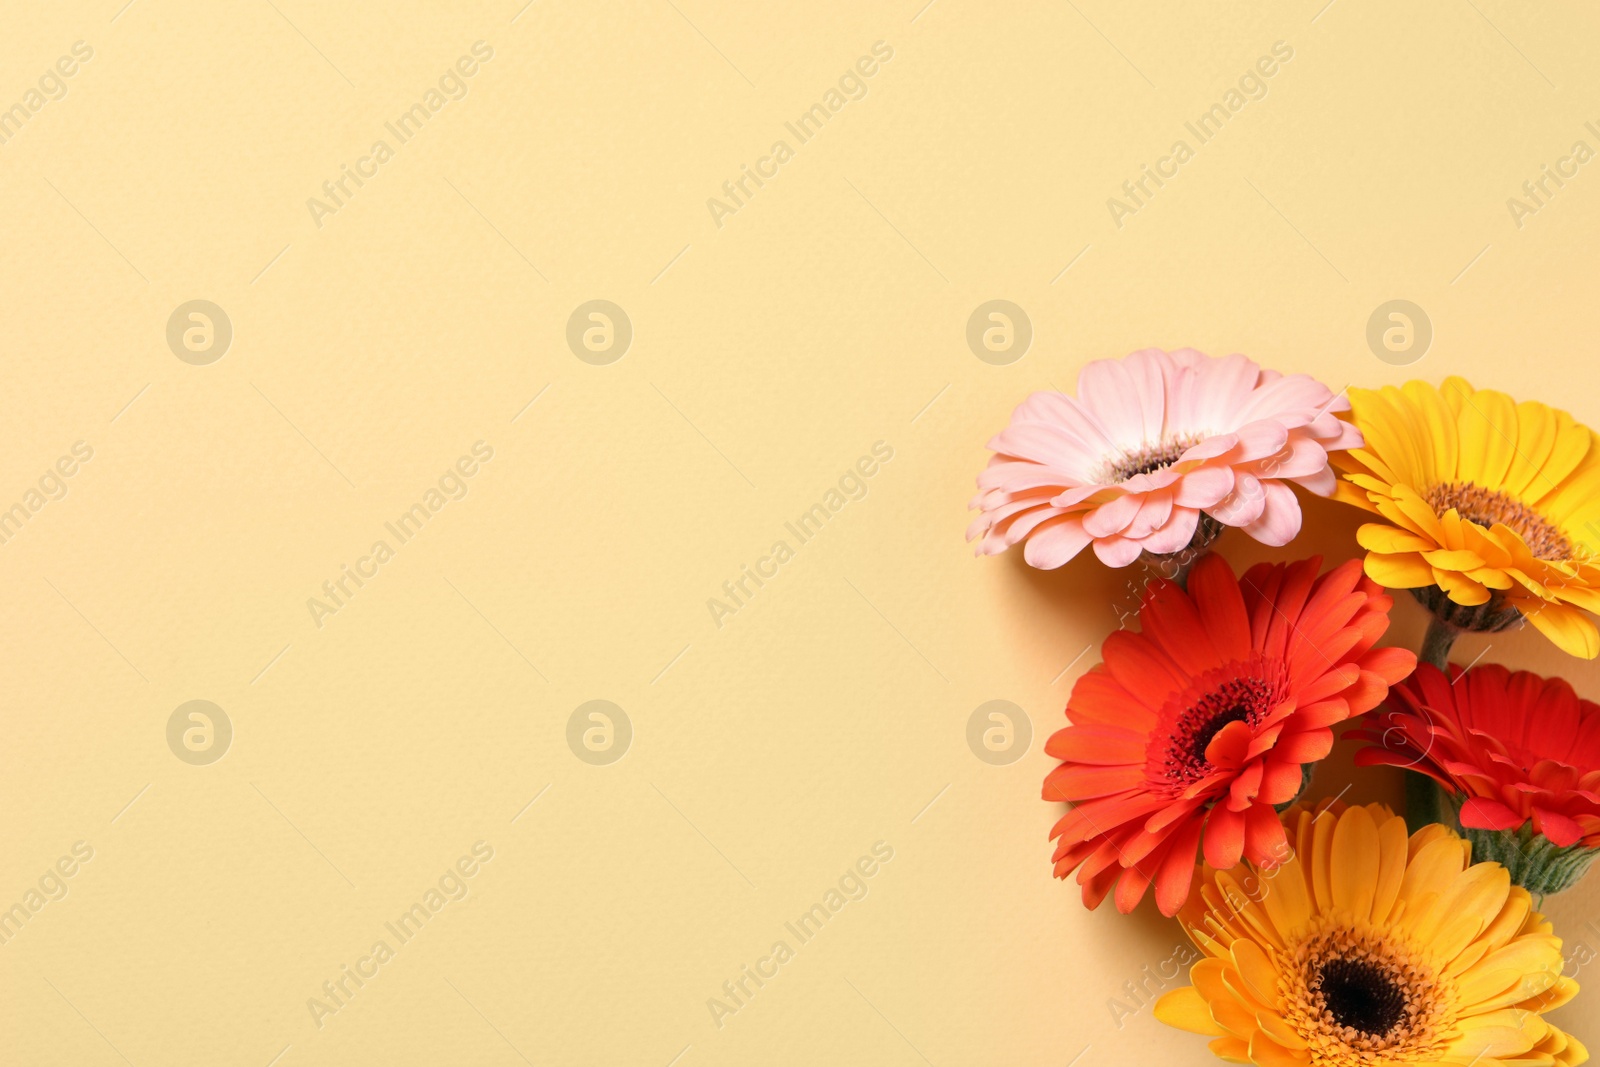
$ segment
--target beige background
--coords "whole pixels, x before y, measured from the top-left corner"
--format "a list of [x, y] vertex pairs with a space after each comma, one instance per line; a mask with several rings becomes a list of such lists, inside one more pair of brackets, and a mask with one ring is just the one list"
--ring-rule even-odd
[[[18, 503], [78, 440], [94, 454], [0, 549], [6, 740], [0, 762], [0, 907], [18, 902], [77, 840], [95, 854], [0, 951], [0, 1058], [9, 1064], [928, 1064], [1209, 1063], [1201, 1041], [1107, 1004], [1172, 953], [1179, 934], [1154, 912], [1089, 914], [1050, 874], [1041, 744], [1127, 592], [1087, 556], [1055, 574], [970, 555], [961, 533], [983, 444], [1028, 390], [1070, 385], [1083, 362], [1148, 345], [1236, 352], [1343, 387], [1457, 373], [1599, 419], [1592, 327], [1600, 163], [1592, 163], [1519, 228], [1505, 203], [1600, 121], [1599, 14], [1575, 1], [1533, 6], [1498, 0], [1169, 5], [954, 0], [750, 5], [697, 0], [317, 4], [296, 0], [10, 3], [0, 37], [0, 107], [20, 101], [78, 40], [94, 54], [1, 148], [1, 507]], [[306, 1005], [479, 840], [495, 857], [320, 1030]], [[494, 459], [320, 629], [306, 605], [480, 439]], [[894, 458], [738, 612], [715, 627], [706, 605], [879, 440]], [[879, 840], [895, 857], [721, 1029], [706, 1006]], [[1281, 40], [1294, 58], [1137, 213], [1116, 227], [1106, 204]], [[306, 205], [479, 40], [494, 58], [319, 229]], [[720, 229], [706, 205], [881, 40], [894, 57]], [[1367, 317], [1394, 297], [1426, 308], [1437, 336], [1421, 363], [1391, 367], [1367, 350]], [[994, 768], [967, 749], [967, 717], [992, 698], [1023, 706], [1036, 732], [1025, 758]], [[221, 705], [236, 733], [220, 762], [191, 767], [166, 747], [167, 718], [191, 698]], [[1035, 340], [1011, 366], [982, 363], [964, 341], [972, 309], [1000, 297], [1027, 310]], [[568, 716], [592, 698], [625, 708], [635, 737], [621, 762], [591, 767], [567, 748]], [[635, 336], [621, 361], [594, 367], [567, 349], [567, 317], [592, 298], [623, 306]], [[223, 307], [235, 336], [221, 361], [193, 367], [167, 348], [167, 318], [193, 298]], [[1273, 553], [1229, 535], [1232, 560], [1353, 553], [1356, 516], [1319, 500], [1298, 543]], [[1495, 637], [1486, 658], [1565, 675], [1600, 698], [1600, 666], [1560, 658], [1530, 632]], [[1596, 880], [1550, 907], [1563, 931], [1600, 949]], [[1561, 1017], [1592, 1044], [1592, 989]], [[1397, 604], [1394, 639], [1415, 645], [1422, 613]], [[1342, 786], [1342, 749], [1318, 788]], [[1398, 797], [1385, 777], [1361, 792]]]

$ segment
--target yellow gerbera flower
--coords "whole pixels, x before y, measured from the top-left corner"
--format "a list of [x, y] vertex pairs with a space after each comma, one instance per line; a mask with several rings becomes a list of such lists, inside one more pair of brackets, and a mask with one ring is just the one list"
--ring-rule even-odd
[[1600, 651], [1600, 633], [1585, 611], [1600, 611], [1600, 438], [1565, 412], [1531, 401], [1517, 403], [1498, 391], [1476, 390], [1460, 377], [1450, 377], [1439, 389], [1418, 380], [1376, 391], [1351, 389], [1351, 418], [1364, 435], [1365, 447], [1333, 456], [1343, 475], [1336, 497], [1376, 512], [1388, 522], [1362, 525], [1357, 539], [1366, 550], [1365, 572], [1386, 588], [1409, 588], [1442, 620], [1458, 629], [1501, 630], [1522, 615], [1566, 652], [1591, 659]]
[[1545, 1021], [1542, 1014], [1572, 999], [1578, 984], [1563, 975], [1561, 944], [1525, 889], [1511, 885], [1505, 869], [1491, 861], [1470, 866], [1470, 844], [1442, 825], [1430, 824], [1408, 838], [1403, 819], [1378, 804], [1351, 808], [1335, 801], [1314, 813], [1298, 805], [1283, 816], [1292, 855], [1275, 868], [1204, 869], [1180, 919], [1204, 957], [1191, 968], [1191, 985], [1163, 995], [1154, 1013], [1168, 1025], [1214, 1037], [1210, 1049], [1224, 1060], [1274, 1067], [1359, 1067], [1427, 1063], [1497, 1067], [1582, 1064], [1589, 1058], [1583, 1044]]

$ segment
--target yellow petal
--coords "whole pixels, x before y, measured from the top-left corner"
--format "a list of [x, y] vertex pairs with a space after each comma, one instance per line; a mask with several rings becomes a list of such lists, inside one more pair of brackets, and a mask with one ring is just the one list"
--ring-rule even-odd
[[1277, 984], [1278, 970], [1264, 950], [1253, 941], [1242, 939], [1234, 943], [1231, 953], [1234, 966], [1255, 999], [1265, 1006], [1271, 1006], [1278, 1001]]
[[1360, 924], [1366, 923], [1370, 916], [1378, 878], [1381, 852], [1378, 830], [1369, 812], [1364, 807], [1352, 807], [1340, 816], [1332, 836], [1331, 850], [1330, 888], [1333, 905], [1348, 912]]
[[1312, 897], [1308, 885], [1307, 871], [1302, 856], [1309, 858], [1309, 853], [1297, 850], [1292, 857], [1275, 870], [1260, 904], [1274, 928], [1286, 935], [1298, 930], [1308, 922], [1312, 914]]
[[1498, 946], [1486, 939], [1485, 935], [1481, 935], [1456, 956], [1448, 965], [1445, 972], [1450, 978], [1455, 978], [1477, 964], [1489, 952]]
[[1193, 986], [1185, 986], [1166, 993], [1154, 1005], [1154, 1016], [1165, 1025], [1208, 1036], [1219, 1036], [1224, 1034], [1223, 1029], [1213, 1020], [1208, 1003]]
[[1459, 481], [1476, 482], [1484, 466], [1484, 457], [1492, 432], [1484, 420], [1470, 404], [1470, 394], [1458, 392], [1457, 396], [1463, 399], [1463, 405], [1457, 416], [1457, 428], [1459, 447], [1457, 470]]
[[[1501, 912], [1510, 894], [1510, 876], [1505, 868], [1496, 863], [1480, 863], [1467, 868], [1456, 881], [1452, 891], [1447, 897], [1446, 909], [1451, 915], [1477, 920], [1480, 930], [1487, 927]], [[1434, 950], [1447, 959], [1454, 957], [1455, 951], [1446, 951], [1441, 945], [1433, 945]]]
[[1548, 1027], [1539, 1015], [1534, 1013], [1519, 1013], [1512, 1009], [1504, 1009], [1493, 1013], [1463, 1017], [1457, 1024], [1460, 1034], [1448, 1047], [1448, 1054], [1469, 1063], [1476, 1057], [1500, 1057], [1517, 1054], [1528, 1050], [1545, 1036]]
[[1600, 489], [1600, 458], [1591, 444], [1591, 452], [1554, 492], [1550, 492], [1541, 497], [1536, 508], [1540, 515], [1558, 526], [1566, 525], [1572, 516], [1592, 503]]
[[1480, 469], [1475, 473], [1463, 468], [1459, 470], [1460, 480], [1468, 481], [1494, 491], [1502, 491], [1507, 473], [1515, 456], [1519, 423], [1518, 415], [1513, 400], [1502, 392], [1483, 389], [1470, 398], [1470, 405], [1463, 413], [1463, 421], [1475, 416], [1483, 422], [1484, 438]]
[[1413, 860], [1429, 845], [1436, 841], [1444, 840], [1451, 841], [1456, 840], [1456, 834], [1448, 828], [1438, 823], [1431, 823], [1422, 827], [1410, 836], [1408, 844], [1408, 863]]
[[1533, 502], [1537, 510], [1541, 510], [1564, 493], [1569, 483], [1584, 471], [1592, 468], [1597, 458], [1595, 454], [1600, 447], [1592, 430], [1574, 420], [1567, 412], [1551, 410], [1557, 424], [1555, 444], [1536, 477], [1528, 485], [1524, 498]]
[[1434, 551], [1438, 548], [1432, 541], [1411, 531], [1376, 523], [1369, 523], [1361, 526], [1357, 533], [1357, 542], [1365, 549], [1383, 554], [1413, 553]]
[[1492, 596], [1485, 587], [1457, 572], [1442, 570], [1436, 567], [1432, 571], [1436, 584], [1448, 594], [1451, 601], [1466, 606], [1475, 606], [1487, 603]]
[[1378, 833], [1380, 844], [1380, 861], [1371, 908], [1371, 919], [1374, 924], [1381, 924], [1389, 918], [1403, 880], [1407, 862], [1407, 834], [1404, 818], [1392, 814], [1378, 822]]
[[1579, 985], [1574, 979], [1562, 976], [1551, 986], [1526, 1000], [1509, 1006], [1523, 1010], [1542, 1012], [1552, 1011], [1570, 1002], [1579, 993]]
[[1475, 388], [1463, 378], [1457, 375], [1447, 377], [1439, 386], [1439, 392], [1454, 416], [1458, 418], [1465, 407], [1464, 396], [1469, 396], [1476, 392]]
[[1486, 956], [1481, 962], [1460, 977], [1458, 991], [1463, 1011], [1479, 1011], [1509, 1006], [1552, 987], [1560, 978], [1564, 964], [1557, 939], [1534, 936], [1518, 939]]
[[1528, 614], [1528, 621], [1560, 649], [1570, 655], [1585, 659], [1594, 659], [1600, 652], [1600, 636], [1593, 622], [1577, 609], [1563, 605], [1547, 603], [1540, 609]]
[[1408, 902], [1419, 901], [1428, 894], [1447, 895], [1464, 866], [1458, 838], [1446, 831], [1443, 835], [1428, 841], [1412, 858], [1402, 883], [1400, 897]]
[[1302, 1050], [1308, 1048], [1308, 1044], [1285, 1018], [1274, 1012], [1259, 1012], [1257, 1018], [1262, 1031], [1278, 1044], [1290, 1050]]
[[1251, 1063], [1248, 1044], [1240, 1039], [1229, 1036], [1224, 1036], [1210, 1042], [1208, 1046], [1215, 1056], [1228, 1062], [1247, 1064]]
[[1308, 1051], [1292, 1051], [1274, 1041], [1263, 1032], [1258, 1030], [1250, 1041], [1249, 1051], [1252, 1060], [1263, 1067], [1304, 1067], [1312, 1061]]
[[1538, 402], [1525, 401], [1517, 405], [1517, 452], [1504, 479], [1504, 490], [1513, 496], [1522, 499], [1527, 488], [1532, 484], [1555, 446], [1559, 424], [1554, 412]]
[[1439, 392], [1427, 383], [1414, 380], [1402, 385], [1402, 391], [1423, 425], [1425, 437], [1431, 442], [1433, 454], [1433, 476], [1438, 483], [1456, 481], [1458, 444], [1455, 416]]
[[1521, 976], [1514, 970], [1504, 967], [1490, 968], [1481, 962], [1458, 978], [1457, 991], [1464, 1004], [1486, 1003], [1515, 988]]
[[[1398, 389], [1389, 386], [1377, 394], [1369, 394], [1359, 401], [1352, 392], [1352, 414], [1364, 437], [1366, 452], [1376, 453], [1387, 464], [1394, 477], [1392, 483], [1414, 485], [1431, 483], [1430, 472], [1425, 468], [1424, 454], [1412, 429], [1409, 406]], [[1426, 467], [1431, 467], [1431, 447], [1429, 449]]]
[[1452, 550], [1437, 549], [1420, 553], [1430, 566], [1443, 570], [1467, 572], [1484, 566], [1485, 561], [1476, 553], [1468, 549], [1460, 549]]
[[1364, 561], [1363, 568], [1367, 576], [1385, 588], [1404, 589], [1435, 585], [1434, 571], [1419, 554], [1381, 555], [1369, 552]]
[[1339, 502], [1356, 506], [1369, 511], [1376, 511], [1375, 507], [1371, 501], [1369, 494], [1356, 483], [1357, 476], [1346, 474], [1339, 482], [1336, 487], [1333, 499]]
[[1319, 912], [1327, 912], [1333, 905], [1332, 882], [1331, 878], [1333, 839], [1339, 820], [1333, 812], [1329, 811], [1317, 816], [1313, 822], [1313, 834], [1311, 860], [1311, 886]]
[[[1510, 576], [1502, 570], [1495, 567], [1484, 567], [1466, 572], [1466, 577], [1487, 588], [1501, 591], [1511, 589], [1515, 584]], [[1595, 595], [1600, 596], [1600, 592]]]
[[1227, 1032], [1247, 1041], [1257, 1029], [1254, 1012], [1231, 993], [1220, 999], [1214, 999], [1209, 1002], [1213, 1019]]
[[1531, 896], [1527, 890], [1521, 887], [1512, 887], [1500, 913], [1480, 937], [1494, 949], [1499, 948], [1516, 936], [1533, 913]]

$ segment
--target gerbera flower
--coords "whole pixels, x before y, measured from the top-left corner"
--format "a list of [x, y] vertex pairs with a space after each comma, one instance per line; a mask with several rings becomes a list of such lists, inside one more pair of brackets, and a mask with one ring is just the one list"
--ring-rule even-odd
[[982, 512], [968, 528], [968, 540], [980, 538], [977, 554], [996, 554], [1025, 539], [1025, 560], [1037, 568], [1058, 568], [1090, 544], [1103, 563], [1121, 568], [1146, 551], [1161, 556], [1184, 550], [1195, 537], [1203, 514], [1215, 521], [1202, 529], [1212, 537], [1224, 526], [1237, 526], [1267, 545], [1284, 545], [1298, 533], [1302, 517], [1290, 481], [1324, 497], [1332, 494], [1337, 480], [1328, 463], [1328, 450], [1359, 446], [1360, 434], [1332, 413], [1348, 410], [1348, 401], [1305, 374], [1284, 376], [1262, 368], [1241, 354], [1216, 359], [1197, 351], [1145, 349], [1122, 358], [1091, 362], [1079, 374], [1076, 398], [1052, 391], [1033, 394], [1016, 409], [1008, 427], [989, 441], [995, 455], [978, 479], [979, 492], [969, 506]]
[[1583, 874], [1600, 846], [1600, 705], [1578, 698], [1569, 683], [1495, 665], [1478, 666], [1467, 672], [1452, 666], [1448, 674], [1425, 663], [1392, 691], [1386, 710], [1349, 736], [1374, 743], [1356, 754], [1357, 765], [1399, 765], [1427, 774], [1453, 795], [1457, 817], [1478, 854], [1505, 864], [1517, 883], [1538, 894], [1561, 891]]
[[1591, 659], [1600, 651], [1600, 634], [1585, 611], [1600, 610], [1600, 569], [1594, 558], [1600, 543], [1600, 437], [1565, 413], [1534, 402], [1515, 403], [1503, 393], [1476, 389], [1454, 376], [1437, 389], [1418, 380], [1376, 391], [1352, 389], [1352, 419], [1365, 436], [1365, 446], [1335, 459], [1344, 476], [1337, 497], [1380, 514], [1386, 522], [1361, 526], [1357, 539], [1366, 550], [1365, 573], [1389, 588], [1410, 588], [1440, 619], [1459, 629], [1500, 630], [1522, 615], [1565, 652]]
[[1318, 578], [1319, 558], [1288, 564], [1258, 564], [1239, 581], [1223, 558], [1210, 554], [1196, 563], [1186, 591], [1167, 579], [1154, 582], [1138, 613], [1142, 631], [1117, 630], [1102, 645], [1102, 662], [1077, 680], [1065, 711], [1071, 724], [1050, 737], [1045, 752], [1064, 761], [1044, 781], [1043, 798], [1076, 805], [1053, 827], [1055, 875], [1064, 878], [1076, 868], [1085, 906], [1096, 908], [1115, 884], [1117, 909], [1131, 912], [1153, 881], [1160, 911], [1172, 916], [1188, 897], [1198, 845], [1214, 868], [1232, 868], [1242, 857], [1265, 863], [1285, 838], [1274, 806], [1290, 802], [1303, 788], [1303, 765], [1326, 757], [1333, 743], [1332, 725], [1375, 707], [1416, 662], [1409, 650], [1372, 647], [1386, 630], [1392, 600], [1351, 560]]
[[1403, 819], [1379, 805], [1347, 808], [1336, 802], [1316, 815], [1298, 806], [1284, 816], [1294, 855], [1275, 869], [1202, 870], [1201, 889], [1179, 918], [1204, 957], [1191, 968], [1192, 983], [1160, 998], [1154, 1014], [1168, 1025], [1213, 1037], [1210, 1049], [1224, 1060], [1274, 1067], [1364, 1067], [1432, 1063], [1484, 1067], [1582, 1064], [1589, 1058], [1582, 1043], [1546, 1022], [1542, 1014], [1568, 1002], [1579, 988], [1563, 973], [1562, 942], [1503, 868], [1493, 863], [1470, 864], [1470, 843], [1435, 823], [1408, 837]]

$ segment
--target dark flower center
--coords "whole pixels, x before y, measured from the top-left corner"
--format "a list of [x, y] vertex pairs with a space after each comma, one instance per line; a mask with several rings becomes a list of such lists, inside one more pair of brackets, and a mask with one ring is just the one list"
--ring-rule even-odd
[[1177, 462], [1188, 449], [1202, 439], [1202, 435], [1188, 435], [1180, 438], [1158, 442], [1124, 454], [1110, 464], [1103, 479], [1106, 484], [1117, 484], [1137, 476], [1156, 472], [1166, 468]]
[[1256, 728], [1281, 700], [1286, 683], [1281, 664], [1254, 657], [1248, 661], [1232, 663], [1195, 678], [1189, 690], [1174, 697], [1153, 734], [1147, 756], [1147, 773], [1151, 782], [1179, 793], [1215, 771], [1206, 755], [1207, 748], [1221, 731], [1237, 721]]
[[1194, 735], [1191, 742], [1190, 752], [1196, 762], [1206, 763], [1206, 751], [1210, 743], [1223, 728], [1233, 722], [1249, 722], [1251, 715], [1250, 710], [1242, 706], [1235, 707], [1216, 715], [1203, 725]]
[[1318, 974], [1317, 984], [1326, 1010], [1337, 1026], [1349, 1028], [1369, 1037], [1383, 1037], [1392, 1032], [1405, 1016], [1406, 1000], [1404, 993], [1386, 969], [1370, 961], [1357, 959], [1332, 959], [1323, 964]]
[[1501, 523], [1520, 535], [1534, 556], [1543, 560], [1567, 560], [1574, 556], [1573, 546], [1558, 528], [1533, 509], [1503, 493], [1487, 489], [1470, 482], [1452, 482], [1432, 486], [1425, 495], [1425, 500], [1439, 514], [1454, 508], [1461, 517], [1486, 529]]

